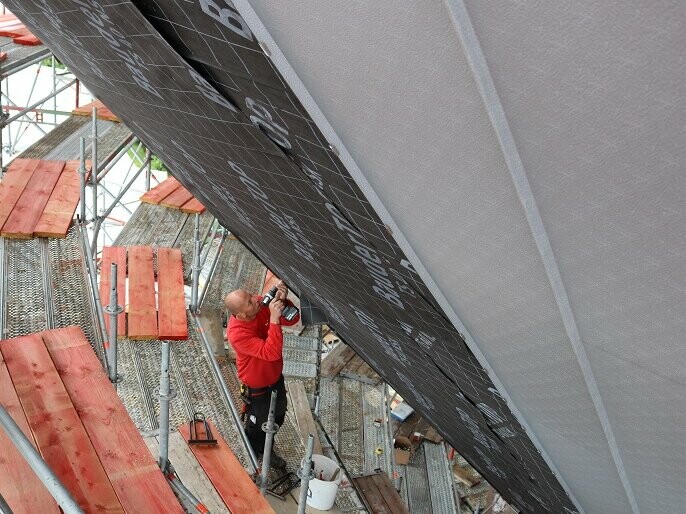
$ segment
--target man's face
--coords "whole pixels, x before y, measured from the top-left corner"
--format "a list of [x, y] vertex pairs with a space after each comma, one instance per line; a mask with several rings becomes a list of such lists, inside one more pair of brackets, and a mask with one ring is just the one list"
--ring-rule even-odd
[[245, 318], [250, 319], [254, 318], [257, 314], [261, 308], [261, 303], [258, 301], [259, 297], [258, 295], [251, 295], [247, 293], [244, 296], [244, 302], [241, 308], [241, 313]]

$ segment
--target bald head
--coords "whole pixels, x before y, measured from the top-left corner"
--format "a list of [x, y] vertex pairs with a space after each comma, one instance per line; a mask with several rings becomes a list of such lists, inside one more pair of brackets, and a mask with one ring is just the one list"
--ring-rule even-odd
[[228, 294], [225, 298], [224, 301], [225, 306], [230, 313], [239, 319], [248, 320], [254, 319], [261, 307], [261, 304], [257, 301], [257, 297], [242, 289], [237, 289]]

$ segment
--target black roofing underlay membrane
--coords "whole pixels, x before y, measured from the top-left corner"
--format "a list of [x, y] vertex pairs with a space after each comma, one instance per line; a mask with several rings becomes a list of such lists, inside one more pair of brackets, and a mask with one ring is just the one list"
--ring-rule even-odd
[[168, 166], [174, 176], [274, 272], [326, 313], [334, 330], [439, 431], [512, 505], [525, 512], [577, 512], [568, 496], [454, 326], [447, 320], [428, 290], [335, 153], [267, 57], [236, 10], [225, 0], [176, 1], [8, 0], [7, 6]]

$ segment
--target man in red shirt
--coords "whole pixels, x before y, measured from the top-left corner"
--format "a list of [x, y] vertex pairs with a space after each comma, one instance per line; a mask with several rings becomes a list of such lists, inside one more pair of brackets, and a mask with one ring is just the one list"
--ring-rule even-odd
[[[280, 316], [285, 306], [292, 304], [286, 298], [288, 290], [282, 281], [277, 285], [278, 291], [268, 307], [261, 304], [262, 297], [240, 289], [229, 293], [225, 299], [225, 306], [231, 314], [227, 330], [227, 337], [235, 352], [237, 370], [240, 381], [247, 387], [249, 403], [245, 425], [246, 434], [255, 453], [260, 457], [264, 451], [265, 435], [261, 428], [263, 423], [267, 421], [272, 390], [278, 391], [275, 412], [275, 422], [279, 427], [284, 422], [287, 405], [286, 393], [283, 374], [283, 337], [280, 325], [294, 325], [299, 319], [299, 315], [289, 322]], [[286, 462], [272, 451], [271, 456], [271, 464], [277, 468], [285, 468]]]

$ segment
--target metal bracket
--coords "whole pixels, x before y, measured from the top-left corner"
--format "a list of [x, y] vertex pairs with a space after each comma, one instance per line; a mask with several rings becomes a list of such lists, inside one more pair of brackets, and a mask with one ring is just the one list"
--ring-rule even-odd
[[159, 397], [164, 400], [168, 400], [170, 401], [174, 399], [177, 395], [176, 391], [170, 388], [170, 390], [169, 394], [164, 394], [161, 390], [159, 393]]
[[117, 305], [113, 310], [108, 304], [105, 308], [104, 306], [104, 312], [110, 315], [117, 315], [123, 312], [124, 312], [124, 307], [120, 305]]

